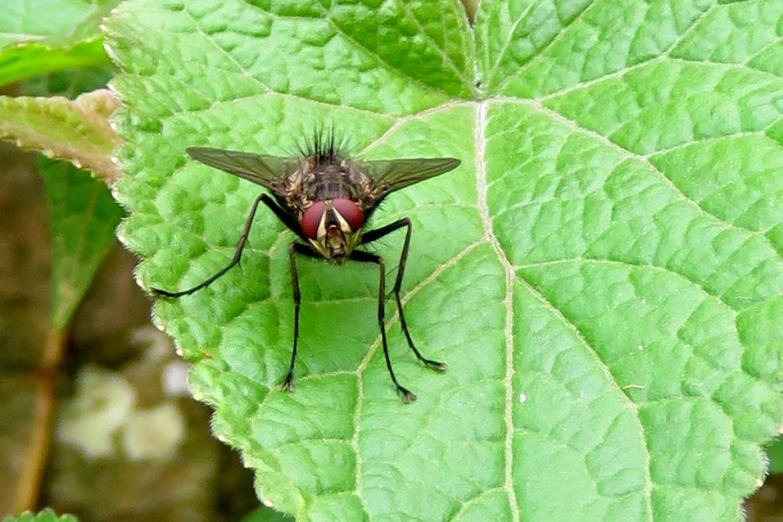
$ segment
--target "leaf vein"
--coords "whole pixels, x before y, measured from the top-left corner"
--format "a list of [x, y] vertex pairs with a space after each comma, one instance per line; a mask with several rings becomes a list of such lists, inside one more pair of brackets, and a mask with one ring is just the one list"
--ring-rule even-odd
[[548, 42], [541, 48], [537, 50], [535, 55], [531, 57], [529, 61], [521, 65], [519, 69], [514, 73], [506, 77], [497, 87], [496, 92], [499, 91], [512, 80], [519, 76], [523, 72], [524, 72], [528, 65], [533, 64], [538, 59], [549, 49], [553, 46], [560, 40], [562, 36], [568, 33], [568, 29], [583, 18], [590, 9], [592, 7], [599, 4], [601, 2], [594, 0], [588, 4], [573, 18], [569, 24], [565, 26], [561, 26], [561, 30]]
[[598, 367], [604, 372], [607, 382], [611, 383], [620, 394], [627, 406], [636, 424], [644, 442], [645, 460], [645, 498], [647, 511], [652, 518], [653, 510], [651, 497], [652, 493], [651, 458], [648, 443], [648, 435], [640, 419], [638, 406], [619, 384], [612, 373], [608, 364], [601, 359], [598, 353], [591, 345], [584, 334], [576, 324], [572, 321], [529, 282], [516, 273], [514, 277], [516, 281], [545, 306], [555, 318], [559, 319], [562, 324], [571, 331], [574, 335], [595, 359]]
[[329, 15], [328, 11], [324, 10], [324, 15], [326, 19], [338, 34], [342, 36], [347, 40], [351, 42], [370, 56], [377, 60], [378, 63], [386, 67], [386, 69], [408, 82], [415, 83], [425, 90], [449, 96], [449, 94], [441, 89], [436, 88], [423, 82], [421, 79], [411, 76], [406, 72], [398, 67], [394, 66], [384, 59], [378, 54], [372, 51], [358, 41], [353, 37], [347, 34]]
[[719, 222], [729, 228], [746, 231], [752, 235], [761, 237], [768, 241], [762, 232], [744, 227], [728, 221], [708, 211], [697, 202], [690, 198], [661, 170], [652, 163], [647, 156], [637, 154], [593, 130], [581, 126], [576, 122], [555, 111], [536, 102], [510, 99], [494, 99], [498, 101], [528, 104], [537, 108], [538, 110], [576, 132], [581, 132], [595, 139], [623, 155], [627, 160], [638, 161], [646, 166], [653, 172], [657, 174], [660, 180], [680, 197], [682, 201], [694, 206], [698, 212]]
[[497, 492], [503, 492], [505, 487], [499, 486], [498, 487], [490, 488], [480, 492], [472, 497], [462, 502], [461, 503], [459, 508], [450, 516], [446, 519], [450, 522], [457, 520], [470, 506], [480, 501], [487, 496]]
[[513, 479], [513, 437], [514, 433], [513, 416], [513, 388], [514, 362], [513, 323], [514, 318], [513, 303], [513, 281], [514, 275], [511, 264], [502, 249], [494, 232], [487, 199], [488, 188], [487, 181], [485, 150], [486, 138], [487, 113], [489, 102], [481, 102], [477, 104], [475, 129], [476, 153], [476, 177], [478, 200], [478, 206], [485, 232], [485, 238], [492, 246], [504, 270], [506, 286], [504, 301], [506, 312], [504, 332], [505, 342], [505, 360], [506, 370], [504, 380], [504, 388], [506, 393], [504, 403], [504, 420], [506, 431], [504, 446], [504, 488], [507, 494], [513, 522], [519, 522], [521, 517]]
[[[429, 34], [419, 20], [412, 11], [408, 2], [401, 2], [406, 12], [414, 22], [416, 26], [420, 29], [424, 39], [430, 43], [435, 50], [436, 48], [442, 59], [462, 82], [465, 87], [469, 90], [472, 90], [472, 82], [468, 76], [464, 75], [462, 71], [458, 69], [456, 65], [446, 53], [445, 49], [441, 48]], [[459, 35], [461, 33], [455, 33]]]

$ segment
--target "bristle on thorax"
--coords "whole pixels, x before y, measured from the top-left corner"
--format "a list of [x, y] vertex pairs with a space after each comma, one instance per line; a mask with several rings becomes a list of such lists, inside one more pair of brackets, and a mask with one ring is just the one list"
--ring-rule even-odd
[[343, 139], [337, 139], [333, 124], [328, 127], [320, 126], [316, 127], [312, 134], [304, 138], [299, 147], [299, 151], [302, 157], [314, 160], [317, 165], [328, 165], [338, 163], [346, 156], [346, 145]]

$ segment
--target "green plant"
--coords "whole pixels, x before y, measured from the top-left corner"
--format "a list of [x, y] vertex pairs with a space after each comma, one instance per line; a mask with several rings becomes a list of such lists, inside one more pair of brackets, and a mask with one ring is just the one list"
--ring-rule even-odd
[[[143, 259], [137, 274], [142, 287], [184, 288], [205, 279], [228, 261], [257, 187], [186, 160], [185, 146], [203, 145], [280, 154], [315, 123], [330, 120], [369, 157], [444, 155], [462, 158], [461, 169], [391, 197], [377, 223], [408, 215], [415, 225], [404, 290], [411, 331], [427, 354], [451, 365], [442, 377], [416, 365], [395, 322], [390, 320], [390, 345], [398, 376], [420, 395], [415, 405], [402, 405], [387, 380], [374, 319], [375, 271], [366, 267], [300, 263], [303, 303], [297, 388], [291, 395], [275, 389], [287, 363], [293, 329], [286, 249], [291, 237], [269, 213], [259, 212], [242, 265], [202, 292], [180, 300], [157, 300], [155, 322], [175, 338], [183, 356], [194, 364], [190, 382], [195, 396], [215, 407], [213, 428], [256, 472], [259, 498], [300, 520], [740, 520], [740, 499], [755, 490], [766, 468], [762, 448], [781, 426], [782, 207], [780, 197], [782, 59], [777, 28], [783, 18], [783, 3], [752, 0], [736, 2], [484, 1], [472, 29], [458, 2], [309, 2], [128, 0], [106, 22], [107, 45], [122, 73], [111, 82], [125, 104], [114, 120], [124, 144], [117, 155], [123, 176], [113, 190], [130, 215], [120, 228], [120, 239]], [[378, 252], [394, 260], [401, 243], [390, 239]]]
[[[52, 264], [50, 320], [45, 340], [28, 353], [24, 347], [10, 341], [5, 347], [0, 372], [5, 386], [3, 400], [8, 441], [3, 454], [3, 468], [12, 472], [13, 481], [5, 484], [2, 508], [18, 512], [34, 506], [47, 458], [49, 437], [54, 429], [56, 376], [62, 360], [71, 318], [114, 240], [114, 230], [123, 213], [113, 200], [105, 183], [77, 167], [87, 167], [97, 176], [112, 178], [118, 172], [108, 157], [120, 141], [109, 127], [108, 116], [118, 104], [108, 91], [96, 91], [75, 99], [81, 94], [104, 86], [113, 73], [97, 23], [117, 2], [86, 2], [66, 0], [46, 4], [58, 14], [44, 17], [34, 15], [41, 12], [41, 3], [31, 0], [0, 4], [0, 93], [26, 96], [0, 96], [0, 138], [13, 139], [18, 145], [43, 152], [47, 157], [65, 159], [69, 163], [40, 158], [37, 164], [44, 180], [49, 207], [49, 226], [52, 233]], [[4, 255], [8, 255], [9, 264], [26, 258], [6, 242], [7, 227], [4, 232]], [[12, 455], [20, 433], [27, 436], [24, 456]], [[21, 327], [5, 316], [0, 324], [6, 342], [6, 332]], [[26, 419], [21, 413], [29, 398], [33, 406]], [[43, 512], [35, 520], [54, 520], [54, 513]], [[0, 175], [6, 176], [5, 149]], [[17, 407], [13, 415], [6, 417], [15, 403]], [[9, 508], [7, 503], [11, 498], [15, 503]], [[8, 215], [2, 218], [8, 228]], [[14, 184], [4, 184], [4, 190]]]
[[78, 522], [75, 517], [69, 515], [57, 516], [51, 509], [46, 509], [35, 514], [28, 511], [16, 517], [12, 517], [10, 516], [4, 517], [3, 522]]

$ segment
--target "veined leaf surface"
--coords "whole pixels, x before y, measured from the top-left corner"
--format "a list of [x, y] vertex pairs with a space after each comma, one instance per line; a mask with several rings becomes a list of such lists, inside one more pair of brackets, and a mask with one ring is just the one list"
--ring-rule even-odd
[[[415, 225], [403, 292], [410, 331], [425, 355], [449, 363], [449, 372], [440, 376], [416, 364], [395, 319], [390, 321], [390, 347], [398, 378], [420, 396], [414, 405], [402, 405], [387, 375], [375, 319], [377, 269], [353, 263], [340, 267], [304, 260], [299, 265], [303, 303], [296, 392], [287, 395], [275, 387], [285, 372], [292, 342], [293, 318], [287, 248], [293, 237], [269, 212], [259, 211], [241, 266], [205, 290], [180, 300], [157, 300], [155, 318], [194, 365], [191, 382], [195, 396], [215, 407], [214, 430], [256, 470], [259, 498], [299, 520], [741, 520], [740, 500], [759, 485], [765, 466], [761, 447], [780, 427], [783, 211], [780, 176], [783, 45], [776, 29], [783, 20], [783, 3], [751, 0], [731, 3], [704, 0], [670, 3], [637, 0], [483, 1], [473, 32], [458, 2], [292, 2], [192, 0], [128, 0], [107, 23], [109, 47], [123, 73], [113, 84], [127, 106], [116, 123], [127, 144], [119, 154], [125, 176], [114, 192], [131, 213], [120, 236], [143, 259], [138, 274], [142, 286], [181, 289], [195, 285], [228, 263], [258, 187], [188, 160], [184, 147], [201, 145], [282, 155], [318, 123], [330, 121], [367, 157], [453, 156], [463, 160], [460, 169], [393, 195], [374, 219], [377, 226], [408, 215]], [[377, 247], [395, 267], [403, 235]]]

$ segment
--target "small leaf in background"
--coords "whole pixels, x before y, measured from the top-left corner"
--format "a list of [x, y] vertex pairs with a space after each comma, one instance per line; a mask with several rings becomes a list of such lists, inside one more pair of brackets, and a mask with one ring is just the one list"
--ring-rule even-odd
[[766, 447], [766, 451], [769, 462], [769, 472], [775, 474], [783, 474], [783, 438], [779, 437]]
[[55, 514], [55, 512], [48, 508], [36, 513], [26, 512], [17, 516], [8, 516], [4, 517], [3, 522], [78, 522], [77, 518], [71, 515], [65, 515], [59, 516]]
[[23, 82], [22, 93], [26, 96], [34, 96], [38, 97], [49, 96], [63, 96], [72, 100], [82, 93], [105, 88], [109, 81], [116, 72], [114, 68], [110, 66], [60, 71], [31, 78]]
[[[63, 49], [59, 49], [36, 43], [28, 43], [0, 49], [0, 85], [6, 85], [38, 75], [66, 69], [84, 67], [92, 67], [109, 64], [109, 59], [104, 50], [102, 42], [99, 38], [87, 41], [77, 42]], [[41, 16], [36, 18], [44, 19], [57, 18], [52, 16]]]
[[65, 69], [107, 65], [109, 61], [104, 49], [99, 27], [101, 21], [120, 0], [98, 0], [91, 2], [80, 0], [10, 0], [0, 3], [0, 87], [26, 78]]
[[[124, 173], [114, 193], [131, 212], [119, 235], [143, 260], [137, 272], [142, 285], [177, 290], [199, 283], [228, 263], [258, 187], [188, 160], [186, 146], [207, 146], [276, 154], [293, 149], [303, 130], [330, 121], [368, 157], [453, 156], [463, 160], [460, 169], [392, 195], [374, 217], [375, 226], [409, 215], [414, 229], [403, 291], [410, 332], [425, 355], [449, 363], [449, 372], [439, 376], [415, 363], [396, 320], [389, 323], [389, 346], [398, 378], [420, 396], [415, 404], [403, 406], [388, 379], [374, 316], [377, 273], [363, 265], [300, 261], [302, 309], [296, 392], [287, 395], [276, 388], [290, 358], [293, 318], [287, 248], [292, 239], [270, 212], [258, 211], [242, 265], [208, 288], [179, 300], [158, 299], [154, 316], [193, 364], [190, 383], [195, 396], [215, 407], [213, 429], [256, 470], [256, 489], [262, 501], [302, 519], [601, 521], [671, 520], [739, 521], [742, 498], [757, 488], [766, 468], [762, 446], [779, 431], [783, 410], [783, 258], [783, 210], [781, 194], [783, 55], [776, 29], [783, 25], [783, 2], [685, 3], [601, 0], [568, 2], [483, 0], [473, 34], [456, 1], [422, 2], [387, 0], [376, 10], [361, 2], [286, 2], [128, 0], [107, 23], [107, 41], [123, 73], [112, 82], [127, 106], [115, 119], [126, 146], [118, 153]], [[402, 236], [377, 246], [392, 267], [398, 260]]]
[[293, 518], [284, 515], [272, 509], [263, 506], [258, 508], [243, 518], [241, 522], [294, 522]]
[[109, 125], [108, 118], [120, 104], [114, 95], [106, 89], [84, 94], [73, 100], [62, 97], [41, 98], [23, 97], [0, 97], [0, 138], [12, 139], [20, 146], [39, 151], [52, 158], [68, 160], [78, 167], [88, 169], [111, 185], [119, 176], [119, 171], [110, 156], [121, 141]]
[[53, 241], [52, 328], [56, 330], [63, 329], [88, 288], [94, 275], [114, 241], [114, 231], [124, 213], [112, 198], [106, 184], [93, 178], [87, 173], [65, 163], [40, 158], [39, 167], [45, 181], [46, 195], [50, 210], [50, 224]]

